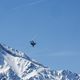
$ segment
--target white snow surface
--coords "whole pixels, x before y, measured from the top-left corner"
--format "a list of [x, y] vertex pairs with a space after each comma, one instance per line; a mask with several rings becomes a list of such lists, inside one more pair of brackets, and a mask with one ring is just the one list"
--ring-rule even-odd
[[0, 80], [80, 80], [80, 75], [79, 75], [75, 73], [70, 72], [72, 71], [66, 70], [61, 70], [57, 71], [55, 70], [51, 70], [48, 68], [39, 63], [34, 60], [30, 59], [26, 54], [20, 51], [14, 49], [3, 44], [0, 44]]

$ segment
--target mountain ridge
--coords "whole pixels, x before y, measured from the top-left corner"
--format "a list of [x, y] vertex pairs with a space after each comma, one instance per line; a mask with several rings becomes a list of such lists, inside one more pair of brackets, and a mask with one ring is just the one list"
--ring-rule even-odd
[[24, 53], [15, 49], [12, 48], [3, 44], [0, 44], [0, 54], [1, 54], [0, 58], [1, 56], [0, 61], [0, 80], [80, 80], [80, 75], [76, 73], [72, 73], [71, 71], [67, 70], [58, 70], [60, 71], [55, 70], [51, 70], [51, 69], [46, 67], [39, 63], [35, 61], [34, 61]]

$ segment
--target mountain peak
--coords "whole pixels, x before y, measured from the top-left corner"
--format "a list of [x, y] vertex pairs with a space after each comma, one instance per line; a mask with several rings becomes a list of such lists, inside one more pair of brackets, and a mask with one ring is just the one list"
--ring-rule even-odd
[[0, 80], [80, 80], [80, 76], [78, 74], [74, 73], [70, 72], [72, 71], [66, 70], [59, 70], [61, 71], [50, 70], [50, 69], [35, 61], [34, 61], [28, 57], [25, 53], [22, 52], [17, 50], [5, 45], [6, 44], [0, 44], [0, 55], [1, 53], [0, 58]]
[[27, 59], [30, 60], [30, 58], [24, 53], [20, 51], [10, 47], [6, 45], [1, 43], [0, 46], [0, 50], [4, 55], [6, 53], [12, 55], [16, 57], [17, 56], [18, 57], [22, 57]]

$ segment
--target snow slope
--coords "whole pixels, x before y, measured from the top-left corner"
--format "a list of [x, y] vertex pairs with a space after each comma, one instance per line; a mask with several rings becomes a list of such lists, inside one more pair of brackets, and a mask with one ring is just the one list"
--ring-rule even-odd
[[64, 70], [57, 71], [53, 70], [50, 70], [50, 69], [35, 61], [34, 61], [31, 59], [24, 53], [20, 51], [14, 49], [3, 44], [0, 44], [0, 80], [80, 80], [80, 76], [78, 74], [74, 73], [70, 72], [72, 71]]

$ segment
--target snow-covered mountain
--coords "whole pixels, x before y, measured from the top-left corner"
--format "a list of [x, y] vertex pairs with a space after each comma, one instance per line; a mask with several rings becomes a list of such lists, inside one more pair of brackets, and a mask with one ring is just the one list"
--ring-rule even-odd
[[35, 61], [34, 61], [31, 59], [24, 53], [20, 51], [14, 49], [3, 44], [0, 44], [0, 80], [80, 80], [80, 76], [78, 74], [74, 73], [70, 72], [72, 71], [64, 70], [57, 71], [53, 70], [50, 70], [50, 69]]

